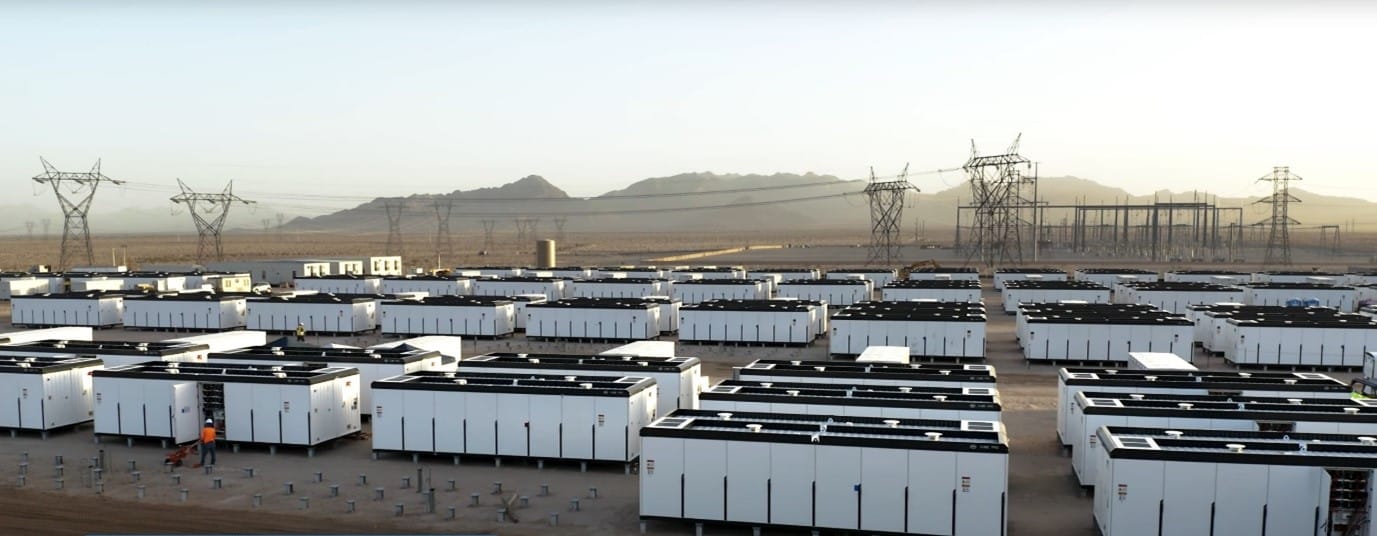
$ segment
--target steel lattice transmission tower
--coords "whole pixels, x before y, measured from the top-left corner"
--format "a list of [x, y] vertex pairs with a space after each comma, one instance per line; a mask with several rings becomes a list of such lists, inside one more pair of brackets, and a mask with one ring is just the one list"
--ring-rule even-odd
[[494, 237], [494, 231], [498, 220], [486, 219], [481, 220], [484, 231], [484, 242], [483, 251], [492, 251], [495, 246]]
[[388, 220], [389, 230], [385, 250], [385, 254], [389, 256], [398, 256], [402, 255], [403, 245], [401, 227], [401, 219], [404, 206], [404, 201], [399, 199], [397, 200], [384, 200], [384, 206]]
[[231, 206], [237, 203], [247, 205], [255, 203], [244, 199], [232, 193], [232, 181], [229, 182], [221, 193], [213, 194], [197, 193], [178, 178], [177, 182], [182, 193], [169, 199], [175, 204], [185, 204], [194, 221], [198, 233], [197, 264], [203, 264], [209, 255], [213, 255], [213, 260], [217, 261], [224, 260], [221, 242], [221, 233]]
[[556, 230], [555, 240], [562, 245], [565, 240], [565, 225], [568, 218], [562, 217], [554, 217], [554, 223]]
[[[100, 170], [101, 163], [99, 159], [89, 172], [66, 172], [58, 171], [44, 159], [40, 158], [45, 172], [32, 178], [35, 182], [50, 185], [57, 198], [64, 216], [64, 231], [60, 248], [59, 269], [70, 268], [70, 262], [84, 251], [86, 264], [94, 264], [88, 219], [88, 213], [95, 194], [100, 184], [106, 182], [118, 185], [124, 182], [105, 177]], [[44, 219], [45, 235], [48, 221]]]
[[[962, 168], [968, 174], [972, 195], [973, 218], [965, 235], [970, 237], [961, 244], [967, 264], [976, 262], [990, 269], [1006, 263], [1019, 264], [1023, 262], [1023, 228], [1033, 226], [1029, 218], [1035, 206], [1036, 176], [1024, 176], [1021, 170], [1031, 168], [1031, 161], [1018, 154], [1021, 133], [1003, 154], [981, 156], [972, 140], [971, 155]], [[1032, 197], [1026, 194], [1032, 189]]]
[[437, 229], [435, 239], [435, 257], [439, 259], [453, 255], [453, 242], [449, 224], [453, 206], [453, 198], [444, 199], [436, 198], [433, 202], [437, 223]]
[[896, 259], [900, 258], [902, 214], [907, 192], [911, 190], [917, 191], [916, 187], [907, 180], [908, 164], [896, 178], [881, 180], [877, 178], [872, 167], [870, 171], [870, 180], [864, 191], [869, 201], [871, 226], [871, 239], [868, 251], [867, 264], [879, 263], [888, 266], [893, 266]]
[[1264, 265], [1280, 264], [1288, 265], [1292, 264], [1289, 237], [1289, 226], [1301, 223], [1289, 217], [1289, 203], [1301, 203], [1299, 199], [1289, 193], [1289, 182], [1303, 180], [1299, 176], [1291, 174], [1288, 166], [1276, 166], [1272, 173], [1259, 179], [1258, 182], [1272, 182], [1272, 194], [1255, 202], [1254, 204], [1271, 204], [1271, 216], [1257, 223], [1269, 227], [1269, 234], [1264, 259]]

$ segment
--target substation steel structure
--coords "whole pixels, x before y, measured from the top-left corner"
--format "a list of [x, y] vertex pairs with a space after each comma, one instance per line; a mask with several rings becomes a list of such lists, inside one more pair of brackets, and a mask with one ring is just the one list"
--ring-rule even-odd
[[[88, 213], [99, 184], [106, 183], [118, 185], [125, 183], [105, 176], [100, 171], [101, 163], [98, 159], [89, 172], [65, 172], [57, 170], [49, 162], [39, 157], [45, 172], [32, 178], [36, 183], [50, 185], [58, 201], [64, 217], [58, 269], [70, 268], [72, 261], [84, 252], [85, 264], [94, 265], [88, 218]], [[44, 235], [46, 239], [49, 220], [43, 219]]]
[[231, 206], [235, 204], [249, 205], [256, 202], [241, 198], [232, 192], [233, 181], [229, 181], [222, 192], [213, 194], [207, 193], [197, 193], [181, 180], [177, 179], [181, 193], [169, 199], [175, 204], [184, 204], [192, 217], [198, 234], [198, 244], [196, 258], [197, 264], [203, 264], [208, 260], [223, 261], [221, 234]]

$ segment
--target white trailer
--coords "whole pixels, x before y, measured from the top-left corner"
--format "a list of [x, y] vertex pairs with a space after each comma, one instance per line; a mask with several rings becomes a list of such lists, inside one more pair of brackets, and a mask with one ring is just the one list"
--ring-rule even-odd
[[485, 278], [474, 280], [474, 295], [485, 296], [512, 296], [528, 294], [539, 294], [552, 301], [563, 299], [565, 295], [566, 280], [552, 277], [508, 277], [499, 279]]
[[294, 279], [294, 288], [300, 290], [313, 290], [321, 293], [340, 294], [378, 294], [382, 292], [382, 278], [377, 276], [368, 276], [353, 274], [343, 274], [341, 275], [333, 275], [298, 277]]
[[332, 274], [331, 263], [311, 260], [285, 260], [271, 260], [224, 262], [209, 263], [206, 268], [215, 271], [244, 272], [249, 273], [255, 283], [277, 286], [290, 284], [298, 277], [306, 277]]
[[438, 352], [405, 347], [357, 349], [350, 348], [272, 347], [261, 346], [209, 354], [208, 365], [225, 364], [254, 365], [270, 367], [300, 363], [323, 364], [330, 367], [357, 369], [362, 387], [359, 391], [362, 415], [371, 415], [372, 406], [370, 385], [376, 380], [423, 371], [453, 372], [457, 367], [453, 360], [447, 365], [445, 356]]
[[1068, 281], [1068, 275], [1064, 270], [1049, 268], [1004, 268], [995, 270], [992, 277], [993, 290], [1002, 291], [1007, 281]]
[[1221, 433], [1210, 430], [1127, 427], [1102, 427], [1097, 431], [1099, 443], [1105, 446], [1094, 497], [1094, 516], [1099, 534], [1106, 536], [1153, 536], [1169, 534], [1265, 534], [1304, 536], [1326, 536], [1342, 534], [1373, 536], [1377, 529], [1367, 521], [1374, 512], [1374, 471], [1377, 467], [1377, 448], [1372, 437], [1354, 435], [1296, 434], [1285, 437], [1263, 433]]
[[625, 356], [659, 358], [665, 358], [676, 357], [675, 343], [671, 341], [635, 341], [630, 343], [624, 344], [602, 352], [598, 355], [605, 356]]
[[670, 296], [673, 291], [673, 282], [666, 279], [627, 278], [600, 278], [598, 279], [580, 280], [571, 282], [568, 296], [573, 297], [606, 298], [637, 298], [649, 296]]
[[838, 356], [857, 356], [869, 346], [908, 346], [912, 356], [931, 358], [985, 358], [986, 318], [983, 305], [966, 303], [911, 302], [868, 302], [847, 307], [834, 314], [830, 320], [829, 353]]
[[557, 376], [424, 372], [389, 378], [372, 383], [375, 404], [372, 422], [373, 451], [378, 452], [401, 452], [421, 454], [475, 455], [543, 459], [632, 462], [640, 455], [640, 429], [651, 421], [657, 398], [655, 381], [647, 377]]
[[242, 272], [195, 272], [183, 274], [186, 278], [186, 289], [191, 290], [209, 289], [210, 291], [222, 293], [251, 293], [253, 288], [253, 280], [250, 274]]
[[915, 387], [983, 388], [994, 388], [996, 383], [996, 374], [993, 366], [969, 364], [909, 364], [822, 362], [810, 361], [758, 360], [747, 365], [733, 368], [733, 379], [760, 382], [835, 384], [849, 386], [881, 385]]
[[704, 410], [779, 413], [797, 413], [896, 418], [1000, 421], [1001, 405], [998, 391], [991, 387], [968, 388], [922, 387], [879, 385], [842, 385], [826, 383], [796, 383], [725, 380], [699, 394], [699, 408]]
[[530, 340], [606, 340], [621, 341], [654, 339], [660, 336], [659, 305], [638, 299], [594, 298], [572, 298], [566, 300], [528, 305], [526, 337]]
[[912, 534], [1003, 535], [1007, 530], [1008, 441], [1001, 423], [982, 421], [920, 421], [790, 413], [734, 413], [717, 415], [709, 411], [678, 411], [642, 429], [643, 452], [639, 466], [641, 520], [681, 520], [868, 534]]
[[1089, 282], [1112, 288], [1117, 284], [1129, 282], [1152, 283], [1160, 280], [1158, 273], [1154, 271], [1125, 268], [1080, 268], [1073, 272], [1074, 280]]
[[652, 378], [658, 387], [658, 400], [654, 416], [662, 416], [678, 409], [696, 409], [698, 405], [698, 384], [701, 377], [701, 363], [697, 357], [650, 357], [623, 355], [514, 354], [510, 353], [494, 353], [473, 357], [460, 363], [459, 371], [465, 373], [485, 373], [524, 375], [564, 375], [610, 377], [640, 376]]
[[422, 299], [384, 302], [381, 307], [381, 332], [386, 335], [453, 335], [484, 338], [510, 337], [514, 332], [517, 321], [515, 305], [509, 298], [484, 296], [436, 296]]
[[383, 278], [381, 282], [381, 292], [388, 294], [393, 294], [405, 292], [425, 292], [429, 296], [454, 296], [469, 295], [473, 293], [473, 281], [470, 277], [451, 275], [440, 276], [422, 275], [413, 276], [391, 276]]
[[0, 358], [0, 429], [9, 429], [12, 435], [16, 430], [35, 430], [43, 432], [45, 438], [48, 431], [74, 425], [92, 420], [93, 404], [91, 372], [102, 368], [103, 364], [98, 358], [66, 356], [20, 357]]
[[1166, 272], [1163, 278], [1163, 282], [1183, 282], [1210, 283], [1226, 285], [1235, 285], [1250, 282], [1251, 277], [1248, 273], [1232, 271], [1208, 270], [1179, 270]]
[[14, 296], [24, 296], [49, 293], [51, 289], [50, 284], [48, 279], [22, 275], [24, 276], [6, 277], [0, 277], [0, 299], [7, 300]]
[[267, 345], [267, 333], [262, 331], [242, 330], [231, 331], [170, 339], [163, 342], [201, 345], [205, 345], [211, 353], [228, 351]]
[[683, 304], [690, 305], [713, 300], [758, 300], [769, 299], [767, 283], [761, 280], [731, 279], [700, 279], [677, 281], [673, 287], [674, 297], [681, 300]]
[[1190, 306], [1195, 305], [1222, 303], [1241, 303], [1244, 299], [1244, 291], [1242, 287], [1219, 285], [1211, 283], [1177, 282], [1161, 282], [1157, 283], [1126, 283], [1115, 286], [1113, 303], [1127, 303], [1152, 305], [1164, 310], [1179, 314], [1185, 314]]
[[683, 304], [681, 300], [675, 299], [668, 296], [644, 296], [642, 299], [647, 302], [656, 304], [659, 308], [660, 334], [677, 333], [679, 330], [680, 314]]
[[113, 327], [121, 324], [124, 305], [124, 295], [117, 293], [89, 292], [77, 292], [58, 294], [42, 294], [26, 296], [15, 296], [11, 298], [11, 325], [18, 327], [66, 326], [87, 326], [97, 328]]
[[93, 328], [78, 326], [76, 327], [67, 327], [47, 328], [24, 330], [0, 333], [0, 345], [10, 345], [41, 341], [91, 341], [93, 337]]
[[1008, 314], [1015, 314], [1021, 304], [1042, 303], [1077, 302], [1092, 304], [1110, 303], [1111, 293], [1109, 288], [1095, 283], [1078, 281], [1009, 280], [1004, 283], [1002, 291], [1003, 310]]
[[1377, 405], [1368, 400], [1276, 398], [1246, 398], [1238, 396], [1195, 396], [1140, 394], [1130, 395], [1081, 392], [1076, 395], [1075, 418], [1079, 423], [1080, 435], [1072, 440], [1073, 468], [1082, 486], [1095, 486], [1099, 466], [1094, 463], [1102, 454], [1095, 431], [1104, 426], [1133, 426], [1251, 432], [1309, 433], [1377, 435]]
[[1092, 368], [1064, 368], [1059, 371], [1057, 408], [1057, 430], [1061, 443], [1065, 447], [1072, 445], [1072, 440], [1094, 431], [1082, 432], [1076, 407], [1077, 393], [1084, 391], [1102, 393], [1121, 393], [1126, 396], [1141, 394], [1188, 395], [1233, 394], [1245, 397], [1253, 397], [1346, 399], [1352, 397], [1349, 385], [1324, 374], [1301, 372], [1150, 371]]
[[920, 300], [944, 302], [982, 303], [981, 289], [979, 281], [966, 279], [952, 280], [930, 279], [909, 280], [896, 281], [881, 289], [881, 300], [887, 302]]
[[207, 293], [176, 293], [172, 294], [151, 294], [126, 296], [124, 300], [123, 323], [126, 328], [218, 331], [236, 330], [246, 326], [248, 313], [247, 300], [244, 296]]
[[912, 281], [971, 281], [979, 283], [980, 279], [980, 272], [974, 267], [953, 267], [949, 268], [939, 267], [920, 267], [910, 270], [907, 280]]
[[1360, 315], [1346, 314], [1342, 318], [1317, 320], [1286, 319], [1268, 320], [1242, 320], [1235, 318], [1227, 320], [1228, 337], [1224, 350], [1224, 357], [1232, 363], [1246, 366], [1273, 365], [1277, 366], [1358, 368], [1363, 365], [1363, 356], [1370, 351], [1377, 350], [1377, 321]]
[[304, 325], [308, 333], [351, 334], [372, 331], [378, 328], [377, 298], [327, 294], [297, 294], [299, 295], [250, 298], [247, 302], [247, 329], [274, 332], [293, 332], [299, 324]]
[[833, 306], [845, 306], [873, 299], [874, 289], [873, 283], [869, 280], [825, 279], [786, 280], [778, 285], [777, 295], [782, 298], [792, 298], [813, 301], [824, 301]]
[[808, 345], [824, 333], [820, 331], [819, 317], [826, 318], [826, 305], [791, 300], [712, 300], [680, 308], [679, 342], [689, 344], [718, 343], [753, 344]]
[[313, 447], [360, 431], [359, 397], [360, 378], [358, 369], [327, 367], [312, 364], [263, 367], [228, 364], [145, 363], [94, 370], [95, 412], [95, 434], [129, 438], [153, 438], [180, 444], [197, 441], [203, 421], [210, 417], [223, 424], [223, 440], [229, 443], [302, 446], [313, 452]]
[[1346, 312], [1354, 312], [1357, 301], [1357, 290], [1352, 287], [1343, 286], [1321, 285], [1310, 283], [1252, 283], [1244, 286], [1244, 303], [1257, 306], [1282, 306], [1295, 304], [1310, 307], [1320, 306], [1332, 308]]
[[384, 255], [382, 256], [374, 256], [354, 257], [346, 259], [357, 263], [362, 266], [362, 271], [357, 273], [378, 276], [402, 276], [405, 270], [401, 255]]
[[82, 341], [70, 340], [42, 340], [23, 343], [0, 346], [0, 356], [13, 357], [78, 355], [98, 358], [108, 367], [152, 361], [163, 361], [193, 363], [204, 363], [209, 352], [209, 347], [204, 344], [173, 342]]
[[882, 288], [893, 282], [897, 277], [897, 273], [894, 269], [872, 268], [844, 268], [840, 269], [829, 270], [826, 274], [825, 279], [863, 279], [871, 282], [873, 288]]

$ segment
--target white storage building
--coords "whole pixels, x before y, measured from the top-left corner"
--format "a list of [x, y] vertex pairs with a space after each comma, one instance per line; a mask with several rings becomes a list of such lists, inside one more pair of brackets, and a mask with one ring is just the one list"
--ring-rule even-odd
[[1068, 281], [1068, 275], [1064, 270], [1051, 268], [1001, 268], [994, 271], [992, 278], [992, 283], [994, 290], [1001, 291], [1005, 288], [1005, 283], [1009, 281]]
[[986, 319], [984, 306], [979, 304], [906, 301], [902, 302], [867, 302], [840, 309], [830, 320], [829, 354], [840, 356], [857, 356], [869, 346], [908, 346], [912, 356], [923, 358], [985, 358]]
[[1073, 468], [1082, 486], [1095, 486], [1099, 466], [1094, 463], [1102, 454], [1094, 431], [1103, 426], [1133, 426], [1251, 432], [1352, 434], [1377, 435], [1377, 406], [1367, 400], [1276, 398], [1246, 398], [1238, 396], [1202, 396], [1139, 394], [1130, 395], [1083, 392], [1077, 393], [1074, 418], [1083, 432], [1072, 440]]
[[124, 300], [123, 323], [126, 328], [218, 331], [240, 329], [247, 325], [247, 299], [241, 295], [225, 295], [198, 292], [194, 293], [152, 294], [126, 296]]
[[979, 281], [964, 279], [952, 280], [930, 279], [905, 280], [896, 281], [881, 289], [881, 299], [887, 302], [921, 300], [944, 302], [982, 303], [981, 289]]
[[72, 292], [110, 292], [125, 290], [125, 280], [121, 277], [111, 277], [103, 275], [86, 275], [78, 277], [73, 277], [69, 278], [69, 286]]
[[163, 342], [202, 345], [207, 346], [209, 352], [213, 353], [267, 345], [267, 333], [262, 331], [242, 330], [231, 331], [170, 339]]
[[49, 279], [34, 277], [27, 274], [6, 274], [0, 277], [0, 299], [8, 300], [13, 296], [23, 296], [48, 293], [51, 291]]
[[142, 287], [158, 292], [177, 292], [189, 289], [200, 289], [199, 285], [189, 285], [188, 277], [183, 274], [160, 272], [131, 272], [121, 276], [123, 284], [120, 290], [138, 290]]
[[909, 271], [907, 280], [912, 281], [972, 281], [980, 283], [980, 274], [977, 268], [971, 267], [919, 267]]
[[1309, 307], [1319, 306], [1332, 308], [1349, 313], [1356, 310], [1357, 291], [1354, 287], [1327, 285], [1308, 283], [1254, 283], [1244, 285], [1244, 303], [1248, 305], [1267, 306], [1302, 305]]
[[300, 277], [294, 278], [294, 288], [298, 290], [313, 290], [321, 293], [336, 294], [378, 294], [382, 292], [382, 278], [378, 276], [368, 276], [352, 273], [348, 274]]
[[440, 352], [423, 350], [406, 346], [361, 349], [351, 348], [279, 347], [260, 346], [209, 354], [208, 364], [235, 364], [265, 367], [304, 363], [323, 364], [330, 367], [358, 369], [361, 386], [359, 393], [362, 415], [371, 415], [372, 409], [370, 385], [376, 380], [423, 371], [454, 372], [458, 366], [458, 359], [444, 356]]
[[675, 299], [668, 296], [645, 296], [641, 298], [647, 302], [656, 304], [659, 309], [660, 334], [666, 334], [677, 333], [679, 330], [680, 312], [683, 305], [681, 300]]
[[746, 270], [741, 267], [700, 266], [702, 267], [677, 267], [669, 272], [668, 277], [676, 281], [697, 280], [746, 279]]
[[1338, 318], [1339, 313], [1333, 309], [1323, 308], [1296, 308], [1277, 306], [1246, 306], [1240, 303], [1219, 303], [1215, 304], [1191, 306], [1187, 310], [1187, 316], [1196, 324], [1195, 339], [1206, 351], [1221, 355], [1232, 346], [1236, 336], [1234, 328], [1236, 324], [1230, 324], [1228, 320], [1263, 320], [1272, 319], [1291, 320], [1300, 319], [1308, 322], [1314, 320]]
[[1001, 409], [999, 394], [994, 387], [962, 388], [874, 385], [842, 385], [823, 383], [764, 382], [741, 380], [725, 380], [699, 394], [699, 409], [715, 411], [778, 413], [800, 413], [826, 415], [924, 419], [1000, 421]]
[[1114, 303], [1128, 303], [1152, 305], [1164, 310], [1184, 315], [1191, 305], [1223, 303], [1242, 303], [1244, 298], [1244, 291], [1242, 287], [1219, 285], [1212, 283], [1182, 282], [1158, 282], [1156, 283], [1125, 283], [1115, 287], [1113, 299]]
[[697, 279], [695, 280], [679, 280], [673, 286], [673, 297], [681, 300], [683, 304], [690, 305], [712, 300], [758, 300], [769, 299], [768, 284], [762, 280], [734, 279]]
[[359, 392], [361, 383], [358, 369], [303, 365], [287, 365], [265, 368], [248, 365], [218, 364], [146, 363], [94, 370], [95, 412], [95, 434], [132, 438], [156, 438], [179, 444], [196, 441], [205, 418], [214, 418], [223, 425], [222, 440], [232, 444], [257, 444], [313, 447], [360, 431]]
[[882, 288], [893, 282], [897, 277], [897, 273], [894, 269], [876, 268], [841, 268], [828, 271], [825, 276], [826, 279], [863, 279], [871, 282], [873, 288]]
[[1014, 315], [1018, 310], [1019, 306], [1023, 304], [1041, 303], [1080, 302], [1094, 304], [1110, 303], [1110, 288], [1091, 282], [1071, 281], [1010, 280], [1005, 282], [1001, 292], [1004, 312]]
[[570, 283], [571, 288], [567, 295], [573, 297], [610, 298], [638, 298], [648, 296], [670, 296], [673, 291], [673, 282], [666, 279], [624, 278], [601, 278], [597, 279], [579, 280]]
[[380, 288], [382, 293], [393, 294], [407, 292], [425, 292], [429, 296], [456, 296], [473, 294], [473, 281], [469, 277], [454, 275], [415, 275], [411, 276], [389, 276], [382, 279]]
[[868, 280], [824, 279], [803, 279], [784, 281], [778, 285], [777, 295], [782, 298], [792, 298], [813, 301], [823, 301], [833, 306], [845, 306], [873, 299], [874, 290], [873, 283]]
[[820, 330], [826, 320], [827, 308], [823, 303], [791, 300], [712, 300], [680, 308], [679, 341], [686, 344], [718, 343], [807, 345], [826, 332]]
[[19, 430], [36, 430], [45, 432], [74, 425], [92, 420], [93, 403], [91, 372], [103, 368], [103, 363], [97, 358], [69, 356], [44, 356], [40, 357], [14, 357], [0, 358], [0, 429]]
[[11, 301], [11, 325], [18, 327], [68, 326], [85, 326], [99, 328], [121, 325], [124, 305], [124, 294], [116, 292], [76, 292], [57, 294], [40, 294], [25, 296], [12, 296]]
[[1171, 534], [1267, 534], [1300, 536], [1371, 535], [1377, 530], [1367, 521], [1374, 512], [1374, 471], [1377, 467], [1377, 446], [1371, 436], [1314, 434], [1222, 433], [1210, 430], [1130, 427], [1103, 427], [1097, 431], [1099, 444], [1105, 445], [1094, 498], [1094, 515], [1099, 533], [1105, 536], [1153, 536]]
[[1148, 270], [1125, 268], [1080, 268], [1073, 272], [1074, 280], [1090, 282], [1111, 288], [1118, 284], [1131, 282], [1142, 283], [1150, 283], [1159, 281], [1159, 276], [1157, 272]]
[[381, 304], [381, 332], [386, 335], [456, 335], [470, 337], [490, 338], [507, 337], [513, 335], [517, 322], [516, 309], [512, 300], [505, 297], [479, 296], [434, 296], [416, 300], [388, 301]]
[[91, 327], [76, 326], [71, 327], [41, 328], [0, 333], [0, 345], [9, 345], [48, 340], [55, 341], [92, 341], [94, 331]]
[[0, 346], [0, 356], [13, 357], [78, 355], [98, 358], [108, 367], [156, 361], [204, 363], [209, 352], [209, 346], [204, 344], [173, 342], [84, 341], [60, 340], [42, 340], [23, 343]]
[[545, 296], [547, 300], [561, 300], [565, 295], [567, 281], [563, 279], [550, 277], [535, 277], [513, 276], [502, 278], [482, 278], [474, 280], [474, 295], [485, 296], [512, 296], [528, 294], [540, 294]]
[[598, 355], [534, 354], [494, 353], [469, 358], [460, 363], [459, 371], [463, 373], [476, 373], [556, 375], [611, 377], [641, 376], [652, 378], [658, 387], [658, 400], [654, 416], [664, 416], [677, 409], [697, 409], [698, 382], [701, 377], [701, 362], [696, 357], [653, 357]]
[[994, 388], [996, 383], [996, 374], [993, 366], [972, 364], [906, 364], [862, 363], [768, 360], [757, 360], [747, 365], [733, 368], [733, 379], [760, 382], [805, 383], [832, 384], [850, 386], [883, 385], [915, 387]]
[[1229, 333], [1224, 350], [1224, 357], [1232, 363], [1245, 366], [1323, 367], [1354, 368], [1361, 367], [1366, 353], [1377, 349], [1377, 320], [1355, 314], [1342, 314], [1328, 319], [1303, 319], [1298, 317], [1256, 320], [1229, 319], [1225, 331]]
[[453, 269], [450, 273], [470, 277], [487, 277], [494, 278], [517, 277], [521, 276], [525, 273], [526, 269], [522, 267], [505, 267], [491, 266], [489, 267], [458, 267]]
[[660, 305], [640, 299], [596, 298], [571, 298], [566, 300], [528, 305], [526, 335], [529, 340], [575, 340], [622, 341], [656, 339], [660, 336]]
[[640, 429], [650, 422], [656, 403], [656, 382], [647, 377], [556, 376], [425, 372], [384, 379], [373, 383], [375, 405], [372, 422], [373, 449], [377, 452], [395, 452], [549, 459], [630, 462], [640, 456]]
[[1050, 304], [1040, 304], [1038, 310], [1029, 310], [1019, 315], [1023, 325], [1019, 340], [1026, 359], [1033, 361], [1085, 361], [1128, 362], [1130, 352], [1158, 352], [1171, 353], [1190, 359], [1193, 353], [1194, 324], [1184, 317], [1163, 311], [1116, 311], [1113, 304], [1108, 307], [1089, 307], [1085, 305], [1068, 305], [1058, 308]]
[[1252, 276], [1245, 272], [1213, 270], [1177, 270], [1166, 272], [1163, 278], [1163, 282], [1182, 282], [1211, 283], [1225, 285], [1235, 285], [1250, 282]]
[[1352, 397], [1349, 385], [1324, 374], [1300, 372], [1155, 371], [1144, 371], [1092, 368], [1064, 368], [1059, 371], [1057, 409], [1057, 432], [1063, 446], [1070, 446], [1074, 438], [1093, 433], [1093, 430], [1081, 431], [1076, 405], [1076, 394], [1083, 391], [1101, 393], [1121, 393], [1125, 396], [1140, 394], [1177, 395], [1235, 395], [1245, 397], [1262, 397], [1316, 399], [1346, 399]]
[[207, 264], [207, 268], [214, 271], [245, 272], [250, 274], [255, 283], [277, 286], [290, 284], [298, 277], [329, 275], [333, 273], [329, 262], [306, 260], [261, 260], [257, 261], [219, 262]]
[[400, 276], [404, 274], [405, 270], [401, 255], [385, 255], [379, 256], [351, 257], [353, 258], [344, 259], [361, 264], [362, 270], [356, 273], [378, 276]]
[[640, 463], [640, 515], [643, 520], [683, 520], [861, 534], [1002, 535], [1007, 530], [1008, 440], [999, 422], [888, 419], [784, 413], [734, 413], [717, 415], [710, 411], [679, 411], [642, 429], [643, 452]]
[[274, 332], [293, 332], [299, 324], [303, 324], [309, 334], [351, 334], [372, 331], [378, 328], [378, 297], [366, 297], [357, 295], [310, 294], [251, 298], [247, 302], [247, 329]]

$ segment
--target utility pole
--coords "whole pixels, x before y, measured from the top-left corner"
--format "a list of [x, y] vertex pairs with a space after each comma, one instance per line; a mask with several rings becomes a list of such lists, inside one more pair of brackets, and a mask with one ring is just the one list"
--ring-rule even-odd
[[223, 260], [221, 233], [231, 206], [237, 203], [247, 205], [255, 203], [233, 194], [231, 180], [220, 194], [197, 193], [179, 179], [177, 180], [182, 193], [169, 199], [175, 204], [185, 204], [192, 217], [198, 233], [197, 263], [203, 265], [213, 254], [213, 260], [219, 261]]
[[398, 256], [403, 255], [403, 245], [401, 227], [401, 219], [404, 206], [404, 201], [400, 199], [394, 200], [388, 199], [383, 201], [388, 221], [389, 229], [385, 251], [385, 254], [389, 256]]
[[[99, 159], [89, 172], [66, 172], [58, 171], [44, 159], [40, 158], [45, 172], [32, 178], [35, 182], [50, 185], [58, 200], [64, 216], [64, 232], [60, 248], [59, 269], [69, 268], [71, 262], [83, 254], [87, 264], [94, 264], [88, 217], [88, 213], [99, 184], [107, 182], [117, 185], [124, 183], [105, 176], [100, 171], [101, 164]], [[48, 221], [44, 219], [45, 233]]]
[[1258, 200], [1253, 204], [1268, 204], [1272, 207], [1270, 217], [1259, 222], [1258, 225], [1267, 225], [1270, 229], [1264, 259], [1264, 265], [1282, 264], [1280, 265], [1292, 265], [1289, 238], [1289, 227], [1301, 223], [1289, 217], [1289, 203], [1300, 203], [1300, 200], [1289, 193], [1289, 182], [1303, 180], [1299, 176], [1291, 174], [1288, 166], [1276, 166], [1272, 173], [1261, 178], [1256, 182], [1271, 182], [1273, 191], [1271, 195]]
[[442, 256], [448, 257], [453, 255], [452, 237], [449, 225], [453, 204], [453, 198], [434, 198], [433, 203], [437, 221], [437, 229], [435, 237], [435, 256], [437, 260], [437, 267], [443, 265], [439, 262]]
[[881, 263], [885, 266], [894, 266], [895, 261], [900, 257], [901, 243], [901, 226], [905, 197], [908, 191], [918, 189], [907, 180], [908, 164], [895, 179], [879, 180], [875, 175], [873, 166], [870, 171], [870, 181], [864, 191], [869, 201], [871, 226], [871, 236], [867, 259], [867, 264]]

